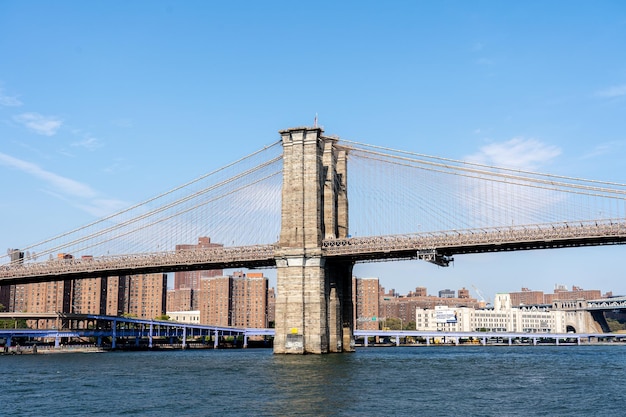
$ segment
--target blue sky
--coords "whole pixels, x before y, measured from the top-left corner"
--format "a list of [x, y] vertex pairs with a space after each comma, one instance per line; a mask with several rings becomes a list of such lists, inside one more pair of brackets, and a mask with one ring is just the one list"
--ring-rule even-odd
[[[23, 246], [80, 225], [185, 182], [277, 140], [279, 129], [312, 124], [315, 113], [327, 132], [346, 139], [456, 159], [478, 158], [489, 163], [527, 167], [563, 175], [626, 182], [626, 4], [621, 1], [496, 2], [492, 1], [217, 2], [201, 1], [54, 2], [1, 0], [0, 5], [0, 176], [4, 185], [0, 189], [0, 249]], [[431, 294], [442, 288], [479, 287], [488, 299], [494, 292], [519, 290], [522, 286], [550, 292], [557, 283], [626, 294], [622, 246], [457, 257], [453, 268], [441, 268], [417, 262], [366, 264], [355, 268], [358, 276], [379, 276], [383, 285], [404, 292], [425, 285]]]

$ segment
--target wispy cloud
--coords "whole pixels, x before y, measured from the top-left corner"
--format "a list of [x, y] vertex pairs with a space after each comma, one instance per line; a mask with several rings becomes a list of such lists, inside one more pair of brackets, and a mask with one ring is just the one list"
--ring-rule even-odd
[[[562, 203], [565, 197], [553, 191], [534, 186], [531, 182], [525, 181], [521, 176], [512, 182], [504, 181], [499, 177], [485, 174], [460, 184], [459, 195], [463, 196], [461, 203], [466, 209], [468, 216], [468, 223], [476, 227], [508, 226], [513, 225], [543, 223], [551, 220], [545, 214], [554, 212], [553, 208]], [[538, 171], [550, 161], [561, 153], [560, 148], [546, 144], [536, 139], [514, 138], [507, 141], [488, 144], [480, 148], [478, 152], [467, 157], [465, 161], [503, 168], [516, 169], [527, 171]], [[507, 209], [503, 210], [494, 209], [494, 201], [506, 201]], [[500, 170], [493, 170], [495, 175]]]
[[59, 192], [71, 196], [87, 198], [91, 198], [96, 196], [96, 192], [87, 185], [82, 183], [59, 175], [46, 170], [35, 164], [11, 156], [0, 152], [0, 165], [4, 165], [17, 170], [21, 171], [34, 177], [42, 180]]
[[92, 151], [99, 148], [103, 146], [103, 144], [97, 139], [93, 137], [86, 137], [82, 140], [77, 142], [72, 143], [71, 146], [76, 147], [81, 147], [86, 149]]
[[46, 136], [54, 136], [62, 124], [62, 120], [54, 116], [45, 116], [38, 113], [22, 113], [24, 114], [17, 115], [13, 117], [14, 121], [24, 125], [24, 126], [38, 134]]
[[608, 154], [615, 151], [623, 145], [623, 143], [618, 141], [613, 141], [609, 142], [603, 143], [597, 145], [592, 149], [581, 157], [581, 159], [588, 159]]
[[114, 199], [93, 199], [87, 203], [78, 205], [79, 208], [95, 217], [103, 217], [119, 211], [129, 206], [129, 204], [120, 200]]
[[476, 153], [467, 157], [466, 160], [478, 163], [503, 167], [531, 170], [535, 169], [561, 154], [561, 149], [555, 146], [546, 144], [534, 139], [514, 138], [505, 142], [493, 143], [484, 146]]
[[19, 159], [0, 152], [0, 164], [32, 176], [43, 181], [49, 188], [44, 188], [44, 192], [68, 203], [96, 217], [103, 217], [128, 206], [128, 203], [117, 199], [104, 198], [97, 192], [88, 185], [46, 170], [33, 163]]
[[114, 160], [113, 164], [112, 164], [107, 167], [103, 169], [103, 172], [110, 174], [115, 173], [128, 171], [131, 169], [131, 165], [127, 163], [124, 159], [120, 158], [118, 158]]
[[5, 94], [3, 89], [0, 86], [0, 106], [9, 107], [18, 107], [22, 105], [23, 103], [15, 96], [10, 96]]
[[596, 92], [596, 96], [606, 98], [613, 98], [617, 97], [626, 96], [626, 84], [620, 84], [622, 85], [618, 85], [612, 86], [606, 89]]
[[90, 151], [94, 151], [104, 146], [104, 143], [99, 139], [95, 137], [88, 131], [68, 125], [64, 129], [69, 132], [76, 137], [75, 141], [70, 144], [71, 147], [76, 148], [82, 148]]

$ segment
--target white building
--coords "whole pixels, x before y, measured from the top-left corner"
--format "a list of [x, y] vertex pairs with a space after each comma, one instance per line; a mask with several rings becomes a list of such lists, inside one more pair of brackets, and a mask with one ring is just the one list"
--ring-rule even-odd
[[[511, 306], [510, 294], [496, 294], [493, 309], [486, 309], [476, 310], [472, 308], [464, 307], [457, 308], [444, 306], [437, 306], [433, 309], [416, 308], [416, 331], [441, 331], [454, 332], [487, 331], [510, 332], [543, 333], [565, 333], [567, 329], [566, 322], [566, 311], [537, 307], [531, 307], [515, 308]], [[586, 329], [579, 329], [580, 332]]]
[[169, 316], [170, 320], [183, 323], [192, 324], [200, 324], [200, 310], [192, 310], [190, 311], [175, 311], [165, 313]]

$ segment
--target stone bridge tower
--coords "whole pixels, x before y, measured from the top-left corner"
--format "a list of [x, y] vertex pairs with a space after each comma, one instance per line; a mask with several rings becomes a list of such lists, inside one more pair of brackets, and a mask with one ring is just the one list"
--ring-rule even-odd
[[275, 329], [274, 352], [295, 354], [340, 352], [353, 351], [352, 262], [327, 259], [323, 256], [321, 245], [323, 239], [347, 237], [348, 228], [347, 173], [347, 150], [337, 145], [337, 139], [324, 136], [321, 128], [300, 127], [281, 131], [283, 155], [282, 221], [278, 253], [276, 257], [277, 271], [277, 294], [275, 310]]

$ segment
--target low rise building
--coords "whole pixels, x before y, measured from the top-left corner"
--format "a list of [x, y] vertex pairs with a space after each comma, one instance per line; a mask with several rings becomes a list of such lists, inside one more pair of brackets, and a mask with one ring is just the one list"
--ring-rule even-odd
[[[502, 332], [549, 333], [565, 333], [568, 329], [565, 311], [556, 309], [551, 306], [535, 306], [523, 308], [512, 307], [510, 294], [497, 294], [495, 300], [493, 309], [475, 309], [467, 307], [460, 307], [438, 306], [432, 309], [416, 309], [416, 330], [421, 331], [472, 332], [479, 331]], [[587, 329], [579, 329], [581, 333]]]
[[169, 318], [169, 320], [183, 323], [192, 324], [200, 324], [200, 310], [192, 310], [190, 311], [169, 311], [166, 313]]
[[416, 309], [432, 309], [438, 306], [462, 307], [477, 308], [485, 304], [473, 298], [467, 298], [428, 296], [414, 296], [415, 293], [404, 296], [397, 295], [394, 290], [384, 293], [384, 289], [381, 287], [381, 295], [379, 298], [379, 316], [385, 318], [399, 318], [402, 322], [403, 326], [412, 322], [416, 322], [417, 317], [415, 315]]

